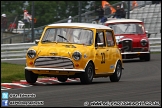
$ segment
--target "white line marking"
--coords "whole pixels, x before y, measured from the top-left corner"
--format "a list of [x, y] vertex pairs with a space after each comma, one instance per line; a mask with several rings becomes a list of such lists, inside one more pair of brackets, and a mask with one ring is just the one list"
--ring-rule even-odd
[[3, 86], [3, 84], [6, 85], [15, 85], [23, 87], [33, 86], [32, 85], [28, 85], [28, 86], [22, 84], [16, 83], [1, 83], [1, 86]]
[[1, 90], [7, 90], [12, 88], [1, 87]]

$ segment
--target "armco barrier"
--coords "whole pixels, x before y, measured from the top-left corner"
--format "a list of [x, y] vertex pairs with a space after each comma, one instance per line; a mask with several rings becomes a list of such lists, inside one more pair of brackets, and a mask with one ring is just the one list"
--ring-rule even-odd
[[1, 44], [1, 61], [8, 60], [16, 60], [25, 59], [26, 55], [26, 52], [29, 47], [36, 45], [35, 43], [18, 43], [16, 44]]
[[[35, 43], [18, 43], [16, 44], [1, 44], [1, 61], [10, 60], [16, 60], [25, 59], [26, 55], [26, 52], [29, 47], [36, 45]], [[149, 38], [150, 44], [150, 48], [151, 52], [161, 52], [161, 38]]]

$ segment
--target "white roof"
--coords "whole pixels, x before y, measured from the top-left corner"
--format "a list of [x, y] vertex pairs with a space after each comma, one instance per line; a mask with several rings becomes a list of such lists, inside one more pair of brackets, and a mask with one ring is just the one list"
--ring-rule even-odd
[[143, 22], [141, 20], [133, 19], [113, 19], [115, 20], [111, 20], [104, 22], [107, 23], [112, 23], [125, 22]]
[[98, 24], [86, 23], [58, 23], [54, 24], [47, 25], [49, 26], [58, 26], [71, 27], [71, 26], [76, 27], [82, 27], [89, 28], [102, 29], [112, 29], [110, 27], [103, 25]]

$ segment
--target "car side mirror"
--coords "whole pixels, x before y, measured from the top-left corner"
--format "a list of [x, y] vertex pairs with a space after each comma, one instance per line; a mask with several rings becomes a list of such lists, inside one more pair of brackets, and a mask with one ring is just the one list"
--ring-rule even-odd
[[121, 42], [123, 41], [120, 41], [119, 40], [118, 45], [123, 43]]
[[40, 40], [35, 40], [35, 44], [38, 44]]
[[97, 46], [103, 46], [105, 44], [103, 43], [97, 43]]
[[97, 43], [95, 46], [96, 50], [99, 46], [103, 46], [105, 44], [103, 43]]
[[104, 46], [104, 43], [97, 43], [98, 48], [100, 45], [100, 47]]
[[148, 38], [150, 38], [151, 33], [148, 33], [148, 31], [145, 31]]

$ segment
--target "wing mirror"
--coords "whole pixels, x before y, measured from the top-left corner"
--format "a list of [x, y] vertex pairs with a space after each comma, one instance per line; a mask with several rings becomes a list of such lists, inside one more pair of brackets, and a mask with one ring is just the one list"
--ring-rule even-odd
[[148, 31], [145, 31], [148, 38], [150, 38], [151, 33], [148, 33]]
[[38, 44], [40, 40], [35, 40], [35, 44]]
[[105, 44], [103, 43], [97, 43], [98, 46], [103, 46]]
[[98, 43], [94, 46], [97, 48], [100, 46], [104, 46], [104, 43]]

